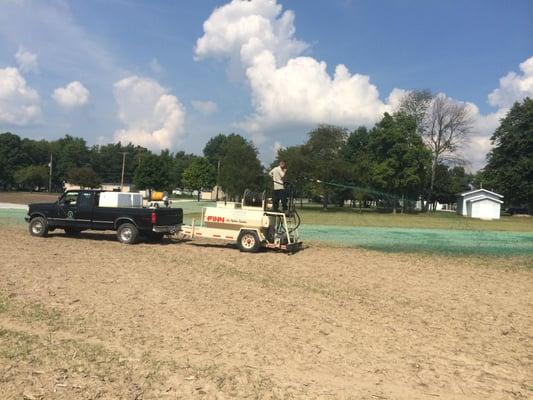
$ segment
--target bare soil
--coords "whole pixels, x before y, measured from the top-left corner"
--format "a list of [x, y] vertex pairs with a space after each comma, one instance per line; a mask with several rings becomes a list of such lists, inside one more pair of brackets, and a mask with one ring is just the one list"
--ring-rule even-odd
[[0, 192], [0, 202], [3, 202], [19, 204], [27, 204], [41, 202], [52, 202], [58, 199], [59, 194], [50, 193], [42, 192], [36, 192], [32, 193], [28, 192]]
[[160, 244], [142, 243], [131, 247], [117, 243], [113, 234], [84, 233], [76, 239], [55, 232], [45, 239], [30, 237], [23, 226], [1, 226], [0, 231], [0, 399], [174, 399], [178, 398], [369, 399], [524, 399], [532, 397], [533, 271], [525, 266], [532, 258], [506, 258], [452, 257], [411, 254], [391, 254], [355, 249], [311, 247], [291, 256], [275, 253], [242, 254], [232, 247], [167, 240]]

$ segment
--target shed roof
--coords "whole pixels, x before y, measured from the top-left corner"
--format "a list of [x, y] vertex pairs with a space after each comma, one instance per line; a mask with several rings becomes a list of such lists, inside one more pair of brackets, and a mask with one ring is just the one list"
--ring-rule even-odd
[[480, 195], [472, 198], [467, 199], [466, 201], [469, 202], [477, 202], [483, 200], [487, 200], [499, 203], [500, 204], [504, 203], [502, 202], [504, 201], [500, 200], [484, 195]]
[[489, 193], [498, 197], [503, 198], [504, 196], [494, 192], [490, 191], [486, 189], [478, 189], [470, 191], [461, 193], [460, 196], [465, 196], [473, 194], [477, 192], [482, 192]]

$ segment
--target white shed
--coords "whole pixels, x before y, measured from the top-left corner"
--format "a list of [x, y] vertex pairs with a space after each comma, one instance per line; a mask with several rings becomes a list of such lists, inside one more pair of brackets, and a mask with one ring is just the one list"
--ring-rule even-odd
[[500, 214], [501, 204], [503, 204], [503, 196], [494, 192], [484, 189], [475, 190], [463, 193], [458, 196], [457, 205], [457, 213], [461, 215], [473, 218], [487, 219], [490, 220], [500, 218]]

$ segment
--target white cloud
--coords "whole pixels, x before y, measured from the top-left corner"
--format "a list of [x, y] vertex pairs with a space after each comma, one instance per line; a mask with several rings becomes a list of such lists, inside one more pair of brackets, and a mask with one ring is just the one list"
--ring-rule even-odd
[[474, 125], [472, 133], [465, 149], [465, 153], [474, 171], [481, 168], [486, 164], [486, 156], [492, 147], [490, 142], [490, 138], [500, 124], [500, 120], [504, 117], [515, 102], [520, 101], [527, 97], [533, 97], [533, 56], [520, 63], [519, 67], [522, 73], [510, 72], [500, 79], [498, 88], [492, 91], [488, 96], [488, 102], [493, 106], [499, 108], [494, 112], [484, 115], [479, 112], [479, 108], [474, 103], [469, 103], [474, 119]]
[[136, 76], [131, 76], [114, 83], [114, 94], [119, 110], [118, 117], [127, 126], [115, 133], [115, 140], [123, 142], [130, 142], [156, 150], [171, 148], [182, 139], [185, 134], [185, 111], [182, 105], [176, 97], [172, 95], [155, 80]]
[[294, 13], [289, 10], [282, 13], [282, 6], [277, 4], [275, 0], [262, 0], [246, 1], [234, 0], [230, 3], [215, 9], [208, 19], [203, 23], [204, 35], [198, 39], [195, 50], [196, 58], [201, 59], [210, 57], [221, 58], [234, 58], [238, 63], [242, 60], [249, 63], [258, 54], [264, 50], [271, 52], [274, 56], [278, 65], [283, 65], [291, 58], [302, 53], [309, 45], [294, 38]]
[[191, 103], [194, 108], [195, 109], [199, 112], [205, 115], [207, 115], [215, 113], [218, 111], [218, 106], [216, 102], [210, 100], [206, 101], [195, 100], [191, 101]]
[[[353, 74], [343, 65], [337, 65], [332, 77], [327, 71], [325, 62], [301, 55], [308, 46], [305, 42], [295, 39], [294, 15], [291, 10], [282, 12], [282, 7], [273, 0], [257, 0], [248, 2], [234, 1], [215, 10], [204, 23], [204, 35], [197, 41], [195, 52], [197, 60], [210, 57], [229, 59], [231, 63], [238, 61], [244, 70], [251, 92], [255, 112], [237, 125], [251, 134], [257, 144], [264, 142], [270, 133], [290, 125], [313, 125], [319, 123], [332, 123], [350, 127], [373, 124], [384, 112], [392, 109], [391, 105], [380, 100], [378, 91], [367, 75]], [[399, 92], [393, 91], [391, 99]]]
[[475, 171], [483, 167], [486, 162], [486, 157], [491, 148], [490, 138], [499, 124], [499, 120], [504, 117], [507, 110], [499, 110], [495, 112], [484, 115], [480, 113], [479, 108], [473, 103], [467, 103], [469, 108], [473, 123], [472, 130], [462, 150], [465, 159], [468, 163], [467, 168]]
[[522, 72], [520, 75], [515, 72], [510, 72], [505, 76], [501, 78], [499, 87], [489, 94], [488, 98], [490, 105], [501, 108], [510, 108], [516, 100], [520, 100], [528, 96], [533, 98], [533, 57], [530, 57], [519, 65], [519, 67]]
[[53, 91], [52, 97], [59, 105], [65, 108], [73, 108], [85, 105], [89, 100], [89, 96], [90, 94], [88, 89], [84, 87], [82, 83], [78, 81], [72, 81], [67, 86], [58, 88]]
[[15, 58], [21, 72], [25, 73], [30, 72], [38, 72], [38, 58], [37, 54], [32, 53], [20, 45], [16, 54], [15, 53]]
[[36, 90], [28, 86], [26, 81], [17, 68], [8, 67], [0, 70], [0, 122], [17, 125], [26, 125], [37, 121], [41, 115], [40, 100], [39, 96]]
[[[369, 76], [351, 72], [342, 64], [336, 66], [333, 75], [328, 74], [326, 62], [302, 55], [309, 45], [295, 38], [294, 15], [291, 11], [283, 11], [281, 6], [274, 0], [260, 0], [244, 1], [234, 0], [220, 8], [216, 8], [204, 23], [204, 34], [197, 40], [194, 57], [198, 60], [209, 58], [229, 60], [230, 66], [239, 65], [250, 88], [254, 112], [243, 121], [235, 122], [234, 126], [241, 128], [250, 134], [257, 145], [274, 140], [278, 131], [301, 131], [319, 123], [337, 124], [350, 128], [360, 125], [372, 125], [386, 112], [394, 111], [407, 91], [394, 88], [386, 99], [381, 101], [378, 89], [370, 81]], [[489, 103], [499, 109], [484, 116], [475, 105], [471, 104], [471, 111], [475, 121], [471, 139], [464, 149], [464, 154], [475, 170], [483, 166], [486, 154], [490, 149], [490, 137], [513, 102], [533, 95], [533, 56], [520, 64], [521, 74], [511, 72], [500, 80], [500, 87], [489, 94]]]

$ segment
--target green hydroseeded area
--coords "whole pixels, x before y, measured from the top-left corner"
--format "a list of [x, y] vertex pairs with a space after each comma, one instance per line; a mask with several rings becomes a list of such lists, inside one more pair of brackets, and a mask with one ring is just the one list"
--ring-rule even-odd
[[515, 256], [533, 255], [533, 233], [519, 232], [426, 229], [412, 228], [349, 227], [325, 225], [307, 225], [303, 224], [300, 230], [300, 235], [303, 241], [324, 243], [336, 246], [356, 246], [374, 250], [389, 252], [417, 252], [440, 253], [459, 255], [476, 255]]
[[26, 223], [24, 219], [25, 215], [27, 214], [27, 210], [17, 209], [0, 209], [0, 226], [5, 225], [18, 225]]

